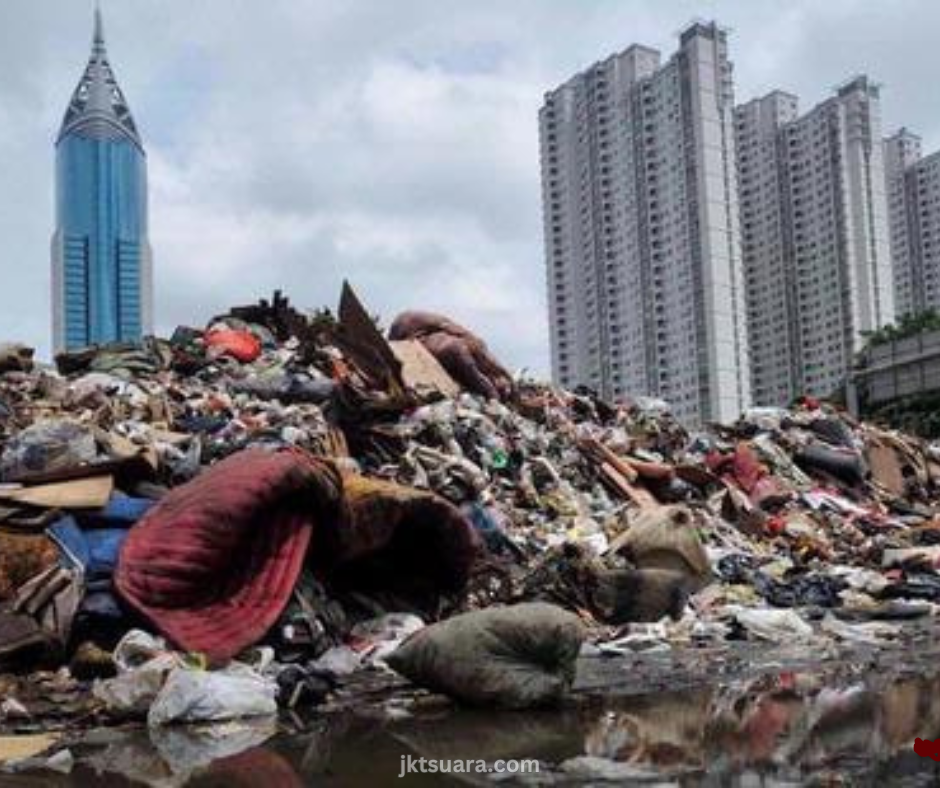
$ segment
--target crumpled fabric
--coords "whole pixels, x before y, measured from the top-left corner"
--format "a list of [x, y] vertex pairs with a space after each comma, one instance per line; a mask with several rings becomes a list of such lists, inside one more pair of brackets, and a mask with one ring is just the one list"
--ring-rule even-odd
[[117, 564], [119, 552], [129, 528], [150, 510], [155, 502], [151, 500], [119, 495], [115, 495], [106, 507], [98, 511], [80, 512], [63, 517], [48, 529], [49, 536], [59, 547], [68, 563], [81, 571], [87, 582], [105, 579], [109, 581]]
[[125, 622], [125, 613], [114, 594], [113, 577], [120, 550], [131, 526], [153, 506], [154, 501], [115, 495], [106, 507], [98, 511], [77, 513], [62, 518], [47, 529], [48, 536], [60, 549], [62, 563], [80, 573], [84, 591], [74, 624], [76, 635], [93, 638], [99, 642], [106, 642], [119, 635]]
[[127, 379], [143, 374], [153, 374], [165, 368], [169, 364], [170, 352], [164, 342], [153, 337], [146, 337], [138, 342], [118, 342], [95, 345], [65, 351], [56, 355], [55, 360], [58, 370], [63, 374], [74, 374], [80, 372], [90, 372], [107, 373], [118, 377]]
[[240, 331], [223, 329], [209, 331], [204, 338], [207, 347], [221, 354], [228, 355], [243, 363], [249, 363], [257, 359], [262, 354], [262, 343], [252, 332], [245, 330]]
[[[481, 542], [473, 527], [457, 508], [436, 494], [350, 474], [343, 478], [343, 526], [326, 532], [311, 552], [310, 565], [323, 577], [331, 591], [378, 595], [389, 601], [387, 609], [411, 609], [429, 614], [439, 608], [442, 598], [459, 599], [465, 590], [473, 564], [481, 549]], [[406, 604], [404, 608], [395, 606], [393, 600]]]
[[314, 528], [337, 522], [343, 485], [333, 465], [294, 451], [270, 452], [252, 448], [223, 460], [190, 482], [170, 492], [132, 530], [122, 546], [114, 582], [121, 598], [182, 650], [203, 652], [212, 663], [224, 662], [261, 639], [282, 613], [299, 575]]
[[855, 450], [842, 447], [834, 447], [823, 444], [811, 444], [798, 450], [794, 455], [795, 462], [807, 471], [821, 471], [850, 485], [860, 485], [863, 481], [867, 469], [861, 456]]
[[829, 608], [841, 606], [842, 602], [839, 593], [847, 587], [847, 583], [840, 578], [820, 573], [798, 575], [781, 580], [777, 580], [757, 571], [750, 579], [757, 591], [767, 602], [776, 607], [785, 608], [812, 606]]

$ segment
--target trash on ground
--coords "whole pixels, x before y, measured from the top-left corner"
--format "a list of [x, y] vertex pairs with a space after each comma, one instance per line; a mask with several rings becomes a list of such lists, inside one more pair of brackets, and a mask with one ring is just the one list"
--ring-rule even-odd
[[[827, 647], [881, 649], [940, 607], [940, 445], [851, 418], [836, 407], [804, 397], [791, 408], [753, 408], [736, 422], [689, 433], [659, 400], [605, 402], [587, 390], [568, 391], [511, 374], [476, 333], [441, 315], [409, 310], [394, 318], [386, 335], [347, 284], [336, 312], [301, 313], [282, 295], [215, 316], [203, 327], [180, 326], [171, 338], [85, 348], [58, 355], [54, 368], [36, 361], [29, 347], [0, 346], [0, 723], [92, 718], [106, 725], [124, 719], [207, 719], [342, 702], [342, 681], [355, 675], [396, 682], [388, 664], [425, 686], [472, 704], [520, 706], [556, 699], [565, 691], [581, 640], [608, 654], [654, 657], [737, 642], [774, 643], [812, 653]], [[463, 674], [442, 655], [466, 651]], [[272, 657], [262, 671], [251, 666], [259, 647]], [[539, 611], [529, 624], [513, 619], [518, 609]], [[213, 706], [206, 697], [239, 699]]]

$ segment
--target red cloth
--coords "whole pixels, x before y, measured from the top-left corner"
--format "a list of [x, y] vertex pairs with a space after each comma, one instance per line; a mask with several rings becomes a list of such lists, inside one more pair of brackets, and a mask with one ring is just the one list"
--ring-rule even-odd
[[732, 453], [725, 454], [712, 450], [706, 457], [706, 466], [714, 473], [720, 474], [726, 482], [735, 482], [745, 493], [751, 493], [763, 477], [767, 474], [767, 470], [760, 462], [757, 456], [746, 443], [739, 442]]
[[211, 663], [222, 663], [259, 641], [274, 624], [285, 607], [298, 578], [315, 522], [336, 522], [339, 518], [342, 483], [333, 466], [293, 451], [275, 453], [249, 449], [223, 460], [189, 483], [172, 491], [129, 532], [122, 548], [114, 578], [118, 595], [180, 649], [205, 653]]
[[262, 349], [261, 341], [249, 331], [224, 330], [216, 330], [206, 334], [204, 340], [207, 346], [220, 349], [237, 360], [245, 363], [249, 363], [255, 360], [261, 355]]

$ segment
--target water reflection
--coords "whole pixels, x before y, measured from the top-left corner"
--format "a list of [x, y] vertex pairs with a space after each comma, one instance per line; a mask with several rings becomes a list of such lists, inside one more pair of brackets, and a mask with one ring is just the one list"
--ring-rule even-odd
[[308, 731], [286, 735], [260, 723], [228, 726], [222, 732], [179, 728], [150, 732], [100, 732], [73, 749], [77, 764], [69, 776], [38, 772], [0, 778], [0, 785], [49, 786], [81, 785], [230, 786], [241, 788], [317, 785], [369, 786], [380, 784], [431, 785], [494, 784], [485, 778], [445, 778], [427, 773], [398, 781], [402, 755], [440, 759], [539, 759], [542, 763], [541, 783], [569, 784], [575, 781], [563, 764], [569, 759], [586, 755], [636, 767], [684, 785], [753, 784], [782, 779], [787, 781], [820, 780], [936, 784], [939, 764], [913, 754], [914, 737], [940, 739], [940, 675], [893, 679], [875, 672], [862, 678], [847, 671], [844, 675], [785, 673], [695, 690], [616, 698], [586, 697], [564, 709], [534, 713], [503, 713], [446, 710], [392, 722], [373, 715], [311, 719]]
[[[784, 766], [808, 772], [836, 766], [872, 768], [897, 756], [909, 754], [915, 737], [935, 739], [940, 736], [940, 676], [883, 682], [872, 676], [868, 683], [806, 674], [783, 674], [701, 691], [638, 698], [601, 715], [585, 732], [585, 753], [620, 761], [651, 764], [668, 771], [678, 768], [703, 773], [719, 770], [730, 773], [749, 768]], [[923, 764], [929, 772], [934, 764]]]

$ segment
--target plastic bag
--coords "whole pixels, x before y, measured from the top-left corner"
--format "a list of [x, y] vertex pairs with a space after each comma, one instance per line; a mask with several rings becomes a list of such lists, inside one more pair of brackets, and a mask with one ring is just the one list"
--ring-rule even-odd
[[774, 642], [787, 642], [807, 640], [813, 636], [813, 629], [794, 611], [786, 609], [737, 609], [734, 613], [736, 620], [751, 634], [758, 638]]
[[222, 355], [228, 355], [244, 363], [249, 363], [255, 360], [261, 355], [262, 349], [260, 340], [248, 330], [242, 331], [221, 329], [211, 331], [205, 335], [205, 342], [207, 346]]
[[94, 696], [104, 702], [109, 710], [135, 716], [145, 714], [159, 694], [164, 685], [167, 675], [176, 665], [173, 655], [165, 655], [152, 660], [141, 667], [109, 679], [96, 681], [92, 689]]
[[114, 649], [114, 660], [120, 673], [117, 677], [95, 683], [93, 690], [95, 696], [104, 701], [110, 710], [133, 714], [147, 714], [149, 725], [156, 726], [172, 722], [215, 721], [272, 714], [276, 712], [276, 683], [259, 672], [266, 669], [273, 661], [273, 652], [269, 647], [255, 650], [254, 666], [232, 661], [224, 670], [208, 671], [185, 665], [185, 655], [167, 649], [164, 640], [140, 630], [130, 630]]
[[75, 422], [63, 420], [51, 420], [36, 423], [13, 437], [7, 442], [0, 460], [0, 471], [4, 480], [13, 480], [36, 473], [54, 471], [78, 466], [95, 460], [97, 453], [96, 441], [91, 430]]
[[277, 686], [274, 681], [239, 663], [232, 663], [223, 670], [213, 671], [195, 670], [183, 667], [175, 667], [170, 673], [160, 693], [151, 706], [148, 715], [148, 726], [159, 726], [174, 722], [214, 721], [275, 714], [277, 710], [276, 698]]
[[384, 667], [386, 658], [397, 649], [408, 636], [422, 629], [425, 625], [422, 619], [415, 615], [407, 613], [390, 613], [379, 617], [361, 622], [352, 628], [350, 635], [350, 643], [338, 645], [329, 649], [315, 661], [311, 663], [311, 667], [338, 676], [350, 674], [362, 668], [377, 666]]
[[167, 649], [166, 643], [162, 638], [154, 636], [142, 630], [134, 629], [126, 633], [114, 649], [113, 658], [116, 665], [121, 672], [127, 672], [138, 668], [158, 657], [173, 653]]
[[164, 640], [141, 630], [135, 629], [128, 632], [114, 648], [113, 658], [120, 674], [116, 677], [93, 683], [93, 694], [105, 703], [109, 710], [134, 715], [145, 714], [164, 685], [167, 674], [179, 664], [180, 657], [167, 648]]

